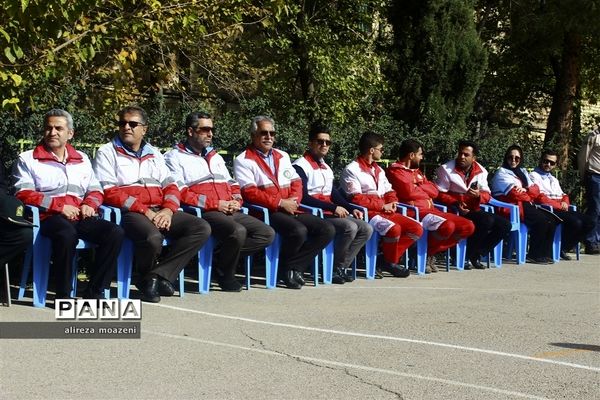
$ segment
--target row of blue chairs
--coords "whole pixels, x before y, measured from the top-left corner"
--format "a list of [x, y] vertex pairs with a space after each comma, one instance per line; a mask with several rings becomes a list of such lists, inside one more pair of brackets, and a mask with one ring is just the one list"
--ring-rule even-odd
[[[39, 208], [27, 205], [35, 225], [33, 232], [33, 244], [26, 254], [20, 284], [18, 298], [23, 299], [31, 270], [33, 267], [33, 303], [35, 307], [45, 307], [51, 251], [50, 240], [39, 233]], [[481, 205], [485, 211], [493, 213], [496, 206], [510, 209], [511, 233], [508, 244], [506, 258], [510, 259], [514, 249], [517, 264], [524, 264], [526, 259], [527, 237], [528, 232], [526, 224], [520, 222], [518, 206], [492, 199], [488, 205]], [[117, 298], [129, 298], [130, 291], [133, 260], [133, 243], [125, 237], [118, 260], [117, 275]], [[208, 293], [210, 289], [214, 240], [212, 236], [198, 252], [198, 293]], [[322, 266], [322, 279], [324, 284], [331, 284], [333, 269], [334, 241], [331, 241], [314, 260], [312, 272], [315, 286], [319, 285], [319, 266]], [[270, 289], [275, 288], [277, 283], [277, 270], [281, 238], [277, 233], [274, 240], [265, 250], [265, 271], [266, 287]], [[375, 279], [379, 237], [375, 231], [364, 247], [366, 279]], [[415, 262], [418, 275], [425, 275], [427, 252], [427, 231], [416, 243], [416, 260], [411, 260], [406, 256], [406, 263]], [[101, 205], [100, 212], [102, 218], [120, 224], [121, 220], [121, 209]], [[466, 250], [466, 238], [457, 244], [456, 249], [455, 265], [458, 270], [464, 270]], [[249, 210], [262, 217], [263, 222], [269, 225], [269, 212], [267, 208], [247, 203], [243, 210], [247, 214]], [[488, 268], [492, 259], [496, 268], [501, 267], [503, 244], [501, 241], [487, 258]], [[562, 228], [560, 224], [556, 230], [553, 245], [553, 258], [557, 263], [560, 259], [560, 245]], [[248, 256], [244, 260], [246, 280], [246, 289], [250, 288], [252, 257]], [[420, 220], [418, 208], [400, 203], [397, 211], [407, 216], [408, 210], [414, 211], [416, 221]], [[72, 291], [71, 296], [75, 296], [77, 285], [77, 256], [73, 262]], [[75, 249], [80, 250], [91, 249], [97, 246], [80, 239]], [[181, 271], [178, 282], [179, 296], [184, 297], [184, 271]], [[323, 210], [303, 205], [301, 207], [315, 215], [323, 218]], [[186, 207], [182, 209], [201, 218], [202, 212], [198, 207]], [[446, 270], [450, 269], [450, 256], [449, 251], [446, 258]], [[357, 261], [354, 261], [352, 273], [356, 279]], [[362, 207], [365, 220], [369, 220], [368, 210]], [[436, 205], [442, 211], [447, 211], [446, 206]], [[110, 290], [106, 288], [105, 296], [110, 298]], [[170, 241], [165, 238], [163, 245], [168, 246]], [[576, 254], [579, 261], [579, 246], [576, 247]]]

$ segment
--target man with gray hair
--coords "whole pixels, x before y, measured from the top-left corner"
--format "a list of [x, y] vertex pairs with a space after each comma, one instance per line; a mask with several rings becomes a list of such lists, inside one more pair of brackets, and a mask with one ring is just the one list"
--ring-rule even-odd
[[273, 118], [265, 116], [258, 116], [253, 118], [250, 129], [252, 143], [234, 160], [234, 170], [235, 176], [241, 187], [241, 193], [245, 201], [268, 208], [270, 212], [270, 224], [281, 237], [279, 268], [279, 278], [290, 289], [300, 289], [305, 282], [302, 275], [311, 261], [335, 236], [335, 228], [327, 221], [299, 210], [299, 204], [302, 198], [302, 182], [291, 163], [289, 155], [285, 152], [273, 148], [276, 135]]
[[44, 133], [41, 141], [34, 149], [21, 153], [14, 170], [16, 195], [23, 203], [39, 207], [41, 220], [40, 233], [52, 241], [52, 256], [56, 279], [56, 298], [69, 298], [72, 287], [71, 281], [74, 255], [79, 238], [97, 244], [95, 263], [84, 297], [98, 299], [103, 297], [103, 290], [109, 286], [117, 264], [117, 260], [124, 234], [123, 229], [115, 224], [97, 218], [97, 211], [103, 200], [103, 191], [93, 172], [91, 163], [87, 155], [76, 150], [68, 142], [74, 135], [72, 116], [64, 110], [54, 109], [45, 114], [44, 121]]
[[203, 112], [193, 112], [186, 117], [186, 138], [165, 154], [166, 163], [176, 181], [181, 182], [181, 201], [185, 204], [202, 208], [202, 218], [210, 224], [213, 236], [217, 242], [214, 253], [213, 265], [221, 291], [238, 292], [243, 288], [235, 277], [241, 254], [250, 255], [266, 247], [273, 241], [275, 234], [274, 230], [259, 220], [240, 211], [243, 202], [241, 197], [239, 184], [232, 179], [223, 159], [212, 146], [215, 130], [211, 116]]

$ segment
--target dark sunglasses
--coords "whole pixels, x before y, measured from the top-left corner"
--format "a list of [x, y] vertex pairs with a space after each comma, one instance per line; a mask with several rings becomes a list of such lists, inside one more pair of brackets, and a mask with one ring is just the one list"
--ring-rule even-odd
[[318, 145], [325, 146], [331, 146], [332, 142], [331, 140], [319, 139], [314, 139], [314, 140]]
[[118, 122], [118, 126], [122, 128], [124, 128], [128, 123], [131, 129], [135, 129], [138, 126], [146, 126], [143, 123], [135, 121], [131, 121], [119, 120]]
[[271, 135], [269, 136], [274, 137], [276, 136], [276, 132], [274, 131], [262, 130], [258, 132], [260, 134], [258, 135], [264, 136]]
[[556, 161], [554, 161], [547, 159], [546, 159], [542, 160], [543, 165], [544, 164], [548, 164], [552, 166], [556, 165]]
[[207, 133], [211, 131], [214, 133], [215, 132], [215, 128], [213, 127], [197, 127], [196, 130], [197, 131], [205, 133]]
[[518, 161], [522, 158], [518, 156], [508, 156], [507, 159], [511, 160], [515, 160]]

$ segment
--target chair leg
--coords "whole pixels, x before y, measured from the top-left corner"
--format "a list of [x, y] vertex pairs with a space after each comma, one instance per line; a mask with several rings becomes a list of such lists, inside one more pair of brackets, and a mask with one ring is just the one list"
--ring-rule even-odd
[[33, 249], [34, 248], [30, 247], [25, 254], [22, 273], [20, 283], [18, 295], [17, 299], [21, 301], [24, 297], [25, 292], [28, 278], [32, 268]]
[[246, 256], [244, 261], [246, 274], [246, 290], [250, 290], [251, 276], [251, 267], [253, 259], [252, 256]]
[[333, 239], [322, 252], [323, 260], [323, 284], [331, 284], [332, 282], [333, 267], [334, 257], [334, 248], [335, 244]]
[[118, 257], [117, 278], [117, 295], [119, 299], [129, 299], [131, 279], [133, 258], [133, 244], [130, 239], [125, 238], [123, 241], [120, 253]]
[[[379, 239], [379, 234], [374, 231], [371, 238], [367, 242], [365, 248], [365, 259], [366, 279], [370, 280], [375, 278], [377, 255]], [[354, 278], [356, 278], [356, 267], [354, 270]]]
[[11, 300], [10, 283], [9, 270], [8, 263], [6, 263], [4, 267], [4, 274], [6, 298], [6, 302], [7, 306], [11, 306]]
[[33, 303], [34, 307], [45, 307], [48, 282], [49, 270], [50, 266], [51, 244], [50, 240], [43, 238], [39, 234], [36, 245], [34, 243], [33, 266]]
[[561, 242], [562, 228], [562, 224], [558, 224], [555, 230], [554, 238], [553, 239], [552, 254], [554, 262], [560, 262]]
[[466, 255], [466, 251], [467, 239], [462, 239], [457, 243], [456, 248], [456, 268], [461, 271], [464, 270], [465, 261]]
[[427, 244], [428, 236], [427, 231], [424, 231], [422, 236], [418, 239], [417, 244], [417, 270], [419, 275], [425, 275], [426, 264], [427, 256]]
[[277, 233], [273, 242], [265, 249], [266, 255], [266, 287], [270, 289], [276, 288], [277, 280], [279, 253], [280, 243], [281, 239]]
[[212, 235], [198, 253], [198, 289], [199, 293], [206, 294], [210, 291], [211, 276], [212, 262], [214, 245], [214, 241]]

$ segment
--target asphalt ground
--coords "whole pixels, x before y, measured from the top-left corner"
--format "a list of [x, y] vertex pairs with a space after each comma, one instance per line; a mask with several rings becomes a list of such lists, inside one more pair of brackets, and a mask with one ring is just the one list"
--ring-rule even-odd
[[[164, 298], [158, 305], [144, 303], [140, 339], [0, 339], [0, 399], [411, 399], [600, 399], [600, 256], [582, 255], [580, 261], [562, 261], [556, 265], [505, 264], [500, 269], [440, 272], [436, 274], [367, 281], [363, 278], [344, 285], [305, 286], [302, 290], [266, 289], [258, 281], [250, 290], [239, 293], [221, 293], [217, 287], [207, 295], [188, 293], [183, 297]], [[55, 321], [53, 308], [34, 309], [29, 298], [10, 307], [0, 307], [0, 321]]]

